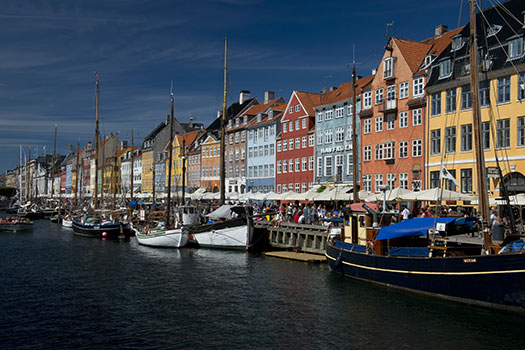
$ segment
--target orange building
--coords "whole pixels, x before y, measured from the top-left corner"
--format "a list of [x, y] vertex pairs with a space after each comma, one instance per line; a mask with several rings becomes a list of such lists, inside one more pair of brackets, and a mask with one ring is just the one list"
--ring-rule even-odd
[[201, 187], [206, 189], [210, 192], [218, 192], [220, 188], [220, 139], [216, 137], [213, 133], [209, 133], [205, 138], [203, 143], [201, 145]]

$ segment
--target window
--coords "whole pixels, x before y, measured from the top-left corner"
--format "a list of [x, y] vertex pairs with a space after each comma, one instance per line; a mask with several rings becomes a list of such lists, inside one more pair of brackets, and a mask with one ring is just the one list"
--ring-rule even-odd
[[484, 150], [486, 150], [490, 149], [490, 122], [482, 122], [482, 145]]
[[230, 134], [229, 137], [229, 143], [230, 145], [233, 144], [233, 134]]
[[246, 132], [244, 129], [241, 133], [241, 142], [245, 142], [246, 140]]
[[344, 106], [340, 106], [335, 109], [335, 117], [338, 118], [344, 117]]
[[364, 128], [363, 132], [364, 134], [368, 134], [371, 133], [371, 123], [372, 125], [371, 119], [365, 119], [364, 122]]
[[525, 72], [523, 72], [518, 75], [518, 92], [517, 97], [518, 95], [518, 100], [524, 100], [525, 98]]
[[314, 158], [313, 156], [309, 156], [308, 161], [309, 159], [309, 165], [308, 169], [309, 171], [313, 171], [314, 169]]
[[370, 90], [363, 92], [363, 109], [367, 109], [371, 108], [372, 104], [372, 95], [371, 90]]
[[319, 111], [317, 111], [317, 122], [322, 122], [323, 120], [323, 112]]
[[282, 142], [283, 146], [283, 151], [287, 151], [287, 144], [288, 144], [287, 140], [283, 140]]
[[264, 156], [270, 155], [269, 154], [269, 147], [268, 145], [264, 145]]
[[253, 139], [253, 130], [250, 130], [248, 133], [248, 139], [251, 140]]
[[352, 108], [353, 108], [352, 104], [351, 104], [347, 106], [347, 116], [352, 116]]
[[501, 120], [497, 120], [497, 148], [506, 148], [510, 147], [510, 119], [499, 119]]
[[352, 175], [353, 173], [353, 154], [351, 153], [347, 153], [347, 167], [346, 174], [348, 175]]
[[472, 99], [471, 86], [472, 85], [468, 84], [461, 87], [461, 109], [463, 110], [472, 108]]
[[293, 106], [290, 106], [289, 109], [289, 113], [293, 113], [294, 109]]
[[420, 139], [416, 140], [413, 140], [412, 143], [412, 157], [418, 157], [422, 156], [422, 140]]
[[479, 84], [480, 104], [480, 106], [489, 106], [490, 104], [490, 82], [488, 81], [481, 81]]
[[281, 152], [281, 141], [278, 141], [277, 144], [277, 152]]
[[456, 101], [457, 92], [456, 88], [454, 88], [446, 90], [446, 113], [451, 113], [456, 111]]
[[341, 127], [336, 129], [336, 137], [335, 142], [343, 142], [344, 140], [344, 128]]
[[293, 172], [293, 159], [289, 159], [288, 166], [288, 170], [290, 173]]
[[387, 130], [391, 130], [395, 128], [395, 114], [387, 114]]
[[463, 37], [459, 36], [456, 36], [452, 38], [451, 49], [451, 51], [454, 51], [459, 49], [464, 45], [465, 41]]
[[269, 145], [270, 149], [270, 153], [268, 154], [273, 155], [274, 155], [275, 151], [275, 145], [273, 144], [271, 144]]
[[296, 120], [295, 123], [295, 130], [300, 130], [300, 120]]
[[508, 44], [508, 53], [509, 59], [513, 59], [521, 57], [523, 54], [523, 38], [520, 37], [509, 41]]
[[399, 176], [399, 187], [406, 189], [408, 189], [408, 173], [400, 173]]
[[363, 190], [369, 192], [371, 192], [372, 186], [372, 178], [370, 174], [367, 174], [363, 175]]
[[393, 78], [395, 74], [395, 64], [394, 57], [386, 57], [383, 63], [383, 79], [386, 79]]
[[401, 141], [399, 144], [399, 157], [402, 158], [408, 158], [408, 141]]
[[300, 183], [295, 183], [295, 192], [298, 193], [300, 192]]
[[307, 127], [307, 118], [303, 118], [302, 121], [302, 129], [306, 129]]
[[341, 154], [335, 156], [335, 175], [338, 177], [337, 181], [341, 181], [341, 178], [343, 174], [344, 156]]
[[287, 131], [287, 126], [286, 122], [282, 124], [282, 129], [283, 133], [286, 133]]
[[400, 89], [399, 98], [401, 99], [408, 98], [409, 94], [409, 81], [400, 83]]
[[461, 125], [461, 151], [472, 151], [472, 124], [464, 124], [466, 125]]
[[322, 131], [318, 131], [317, 134], [317, 143], [318, 145], [322, 145], [323, 143], [323, 133]]
[[383, 116], [378, 116], [376, 117], [375, 118], [375, 131], [377, 132], [381, 132], [383, 129]]
[[422, 109], [415, 109], [412, 111], [413, 125], [414, 126], [421, 125], [422, 123]]
[[387, 87], [387, 109], [392, 109], [396, 107], [396, 85], [391, 85]]
[[258, 168], [258, 176], [261, 177], [265, 176], [264, 174], [264, 170], [263, 165], [259, 165]]
[[325, 164], [324, 171], [324, 176], [329, 177], [333, 175], [332, 170], [332, 156], [326, 156], [324, 159]]
[[383, 146], [383, 159], [394, 159], [394, 149], [395, 145], [394, 142], [385, 142]]
[[317, 160], [317, 177], [321, 177], [322, 175], [323, 164], [322, 163], [322, 157], [318, 157]]
[[287, 184], [283, 184], [282, 187], [282, 193], [287, 192]]
[[446, 128], [445, 129], [445, 152], [448, 153], [455, 153], [456, 149], [456, 127], [448, 127]]
[[[263, 146], [261, 146], [263, 145], [259, 146], [259, 156], [262, 157], [263, 155]], [[267, 151], [266, 154], [267, 156]], [[267, 148], [267, 145], [266, 146]]]
[[440, 186], [440, 171], [431, 171], [430, 174], [430, 188], [439, 188]]
[[295, 141], [295, 147], [296, 149], [300, 149], [301, 148], [300, 139], [301, 138], [296, 138]]
[[352, 133], [353, 131], [351, 126], [348, 126], [347, 129], [346, 135], [347, 135], [346, 139], [347, 141], [351, 141], [352, 139]]
[[264, 176], [267, 177], [269, 176], [269, 164], [265, 164], [264, 167]]
[[241, 155], [241, 160], [244, 160], [246, 157], [246, 151], [243, 149], [242, 148]]
[[424, 93], [424, 77], [419, 77], [414, 79], [413, 80], [413, 97], [419, 97], [423, 95]]
[[281, 172], [281, 161], [277, 161], [277, 173], [280, 174]]
[[264, 139], [265, 143], [267, 140], [268, 142], [269, 132], [270, 127], [263, 127], [262, 129], [263, 129], [264, 135]]
[[381, 174], [375, 174], [375, 192], [380, 192], [383, 185], [383, 175]]
[[293, 123], [291, 120], [288, 124], [289, 128], [289, 131], [292, 132], [293, 130]]
[[525, 146], [525, 117], [523, 116], [517, 118], [517, 145], [520, 146]]
[[431, 130], [430, 137], [430, 154], [432, 155], [436, 155], [441, 153], [441, 142], [440, 144], [441, 136], [441, 129], [433, 129], [435, 130]]
[[383, 88], [381, 88], [376, 90], [375, 91], [375, 105], [383, 103]]
[[314, 134], [312, 134], [308, 136], [308, 145], [309, 147], [313, 147], [314, 145]]
[[302, 138], [302, 148], [306, 148], [307, 146], [307, 138], [308, 137], [304, 136]]
[[331, 129], [327, 130], [326, 129], [325, 136], [325, 144], [331, 144], [333, 141], [333, 130]]
[[399, 122], [399, 126], [400, 128], [404, 128], [408, 127], [408, 112], [406, 111], [404, 112], [400, 112], [399, 116], [400, 116]]
[[281, 193], [281, 184], [277, 184], [277, 193]]
[[375, 160], [382, 160], [383, 158], [383, 144], [376, 144], [375, 147]]
[[431, 114], [432, 116], [441, 114], [441, 92], [438, 92], [431, 95]]
[[487, 37], [493, 36], [495, 35], [501, 30], [502, 26], [500, 25], [495, 24], [491, 26], [487, 29]]
[[[456, 187], [455, 183], [451, 180], [450, 179], [446, 179], [445, 182], [445, 189], [453, 191], [456, 191]], [[449, 170], [448, 170], [451, 175], [455, 178], [456, 178], [456, 171], [455, 169], [451, 169]]]
[[302, 171], [306, 171], [307, 169], [307, 157], [302, 157], [301, 162], [301, 169]]
[[304, 181], [301, 185], [301, 192], [304, 193], [307, 191], [307, 185]]
[[295, 108], [295, 112], [299, 112], [300, 110], [300, 105], [296, 105]]
[[502, 103], [509, 102], [510, 100], [510, 76], [508, 76], [504, 77], [498, 78], [497, 94], [497, 101], [498, 103]]
[[396, 184], [395, 186], [396, 180], [396, 175], [393, 173], [388, 173], [387, 176], [387, 187], [388, 185], [390, 189], [392, 189], [396, 188]]
[[283, 173], [287, 173], [287, 160], [283, 160], [282, 163], [283, 164], [282, 171]]
[[325, 118], [325, 120], [329, 120], [333, 119], [333, 109], [330, 109], [324, 112]]
[[439, 63], [439, 77], [440, 79], [445, 78], [451, 75], [451, 63], [450, 59], [448, 59]]
[[292, 138], [293, 139], [289, 139], [289, 150], [293, 150], [294, 148], [294, 139]]
[[363, 160], [366, 161], [370, 161], [371, 159], [371, 152], [372, 154], [371, 146], [364, 146], [363, 149]]
[[235, 160], [238, 161], [239, 159], [239, 149], [235, 149]]
[[472, 169], [461, 169], [461, 191], [464, 193], [472, 193]]
[[257, 143], [258, 141], [258, 131], [256, 130], [254, 130], [254, 143]]

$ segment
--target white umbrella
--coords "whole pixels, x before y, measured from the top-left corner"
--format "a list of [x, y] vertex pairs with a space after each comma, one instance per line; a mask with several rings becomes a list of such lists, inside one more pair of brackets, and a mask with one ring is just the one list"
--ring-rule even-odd
[[463, 193], [448, 190], [439, 188], [433, 188], [428, 190], [420, 191], [414, 191], [414, 192], [401, 195], [400, 199], [408, 201], [435, 201], [439, 200], [448, 201], [474, 201], [476, 198], [470, 195]]
[[195, 192], [190, 195], [190, 198], [193, 200], [198, 200], [202, 199], [203, 196], [206, 191], [206, 189], [204, 188], [200, 188], [195, 191]]
[[386, 195], [386, 201], [393, 202], [407, 200], [403, 198], [405, 198], [413, 193], [413, 191], [399, 187], [397, 187], [391, 190], [387, 190], [386, 193], [381, 192], [379, 193], [373, 194], [365, 198], [367, 199], [364, 200], [373, 202], [374, 201], [383, 201], [385, 198], [385, 193]]
[[266, 196], [266, 200], [274, 201], [276, 200], [280, 200], [280, 198], [281, 194], [273, 193], [275, 192], [271, 192]]

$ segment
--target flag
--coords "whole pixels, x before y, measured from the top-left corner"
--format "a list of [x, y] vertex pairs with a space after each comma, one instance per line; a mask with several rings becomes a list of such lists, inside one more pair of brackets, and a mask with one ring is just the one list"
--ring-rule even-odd
[[458, 182], [454, 177], [444, 166], [445, 165], [441, 165], [440, 178], [441, 179], [447, 179], [451, 181], [455, 184], [455, 186], [459, 188], [460, 187]]
[[95, 74], [97, 81], [98, 79], [98, 74], [96, 70], [94, 70], [94, 74]]

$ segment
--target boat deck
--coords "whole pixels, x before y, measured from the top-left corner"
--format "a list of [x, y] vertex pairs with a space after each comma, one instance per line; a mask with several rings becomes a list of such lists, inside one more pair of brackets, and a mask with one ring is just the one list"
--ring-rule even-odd
[[264, 255], [266, 256], [279, 258], [292, 260], [311, 263], [322, 263], [326, 262], [326, 257], [321, 255], [315, 254], [305, 253], [286, 251], [274, 251], [270, 252], [266, 252]]

